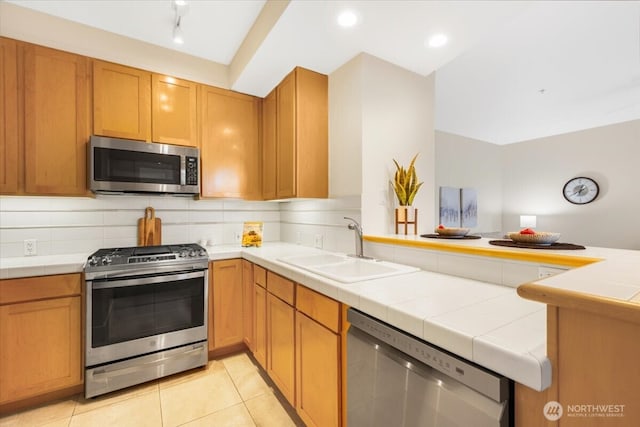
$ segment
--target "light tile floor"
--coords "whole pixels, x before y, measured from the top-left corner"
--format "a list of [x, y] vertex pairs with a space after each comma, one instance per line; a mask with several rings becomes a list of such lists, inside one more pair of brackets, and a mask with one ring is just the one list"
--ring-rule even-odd
[[98, 427], [102, 426], [163, 427], [185, 426], [192, 427], [271, 427], [304, 426], [291, 407], [260, 373], [260, 369], [245, 352], [210, 362], [205, 368], [193, 370], [88, 400], [81, 395], [17, 413], [0, 417], [0, 427]]

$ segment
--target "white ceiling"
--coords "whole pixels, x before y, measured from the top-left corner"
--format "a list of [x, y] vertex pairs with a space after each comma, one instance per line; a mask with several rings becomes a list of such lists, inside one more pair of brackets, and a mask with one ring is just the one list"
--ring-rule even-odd
[[[360, 52], [365, 52], [422, 75], [436, 71], [436, 129], [500, 144], [509, 143], [611, 123], [640, 118], [640, 1], [619, 2], [427, 1], [348, 1], [293, 0], [231, 86], [235, 90], [263, 97], [296, 65], [329, 74]], [[15, 4], [227, 65], [231, 64], [235, 54], [266, 2], [262, 0], [223, 1], [191, 0], [182, 19], [185, 43], [177, 46], [171, 40], [175, 14], [170, 0], [121, 1], [85, 0], [9, 0]], [[336, 26], [336, 16], [344, 9], [354, 10], [361, 19], [356, 27], [345, 29]], [[441, 49], [425, 48], [424, 41], [437, 31], [449, 35], [449, 43]]]

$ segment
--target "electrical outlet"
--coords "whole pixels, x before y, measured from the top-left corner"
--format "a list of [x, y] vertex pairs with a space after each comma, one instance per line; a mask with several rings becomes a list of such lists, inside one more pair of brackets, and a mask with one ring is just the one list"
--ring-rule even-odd
[[541, 279], [553, 276], [563, 272], [568, 270], [564, 268], [562, 268], [550, 267], [546, 266], [539, 266], [538, 271], [538, 278]]
[[241, 233], [239, 232], [235, 232], [234, 235], [234, 242], [237, 243], [241, 243]]
[[323, 235], [321, 234], [316, 234], [315, 236], [315, 240], [314, 245], [316, 248], [321, 249], [323, 248]]
[[37, 254], [37, 240], [35, 239], [28, 239], [24, 240], [24, 255], [27, 256], [33, 256]]

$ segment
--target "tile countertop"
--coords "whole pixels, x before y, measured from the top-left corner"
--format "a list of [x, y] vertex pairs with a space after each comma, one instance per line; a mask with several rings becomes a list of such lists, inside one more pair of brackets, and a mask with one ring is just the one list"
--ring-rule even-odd
[[487, 243], [493, 239], [461, 240], [427, 239], [415, 236], [386, 235], [388, 236], [366, 236], [365, 240], [373, 242], [417, 247], [428, 250], [435, 250], [474, 255], [554, 264], [581, 268], [575, 268], [558, 275], [536, 281], [532, 285], [600, 298], [624, 302], [640, 302], [640, 251], [594, 247], [588, 247], [584, 250], [563, 250], [512, 248], [499, 247]]
[[[209, 258], [215, 260], [242, 257], [382, 320], [423, 339], [537, 390], [543, 390], [551, 384], [551, 365], [546, 356], [546, 305], [521, 298], [513, 288], [426, 271], [348, 284], [337, 282], [278, 261], [286, 256], [327, 252], [316, 249], [285, 243], [266, 243], [260, 248], [242, 248], [236, 245], [207, 247]], [[367, 241], [484, 256], [542, 262], [580, 267], [532, 284], [623, 301], [640, 302], [640, 275], [636, 272], [640, 261], [640, 252], [605, 248], [591, 248], [581, 251], [532, 250], [491, 246], [487, 239], [456, 241], [392, 235], [388, 236], [365, 236]], [[8, 258], [0, 259], [0, 279], [82, 272], [87, 253], [64, 255]]]
[[[395, 326], [436, 345], [506, 376], [536, 390], [543, 390], [551, 384], [551, 365], [546, 356], [546, 309], [544, 304], [526, 300], [518, 296], [515, 289], [498, 285], [426, 271], [348, 284], [335, 281], [278, 261], [282, 257], [294, 255], [322, 253], [326, 251], [285, 243], [266, 243], [260, 248], [243, 248], [236, 246], [216, 246], [207, 248], [211, 260], [217, 260], [241, 257]], [[2, 278], [81, 272], [86, 258], [84, 254], [59, 256], [12, 258], [0, 260], [0, 273]]]

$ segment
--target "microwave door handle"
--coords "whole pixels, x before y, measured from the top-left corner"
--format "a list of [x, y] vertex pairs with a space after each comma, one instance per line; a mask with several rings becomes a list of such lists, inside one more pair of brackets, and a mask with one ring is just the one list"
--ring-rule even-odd
[[165, 283], [169, 281], [178, 281], [204, 277], [204, 272], [201, 271], [197, 272], [193, 272], [171, 275], [167, 275], [139, 278], [129, 278], [117, 280], [107, 280], [105, 281], [101, 280], [92, 282], [92, 289], [103, 289], [123, 287], [145, 285]]
[[186, 171], [187, 163], [186, 156], [182, 155], [181, 158], [180, 165], [181, 163], [180, 172], [180, 185], [182, 186], [186, 185]]

